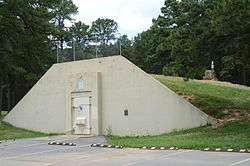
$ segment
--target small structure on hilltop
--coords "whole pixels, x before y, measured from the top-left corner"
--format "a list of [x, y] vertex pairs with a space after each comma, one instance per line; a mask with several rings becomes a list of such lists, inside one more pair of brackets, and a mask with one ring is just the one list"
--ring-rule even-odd
[[112, 56], [103, 58], [62, 63], [55, 64], [44, 75], [3, 120], [15, 126], [27, 129], [44, 132], [95, 135], [106, 135], [110, 133], [114, 135], [124, 136], [129, 135], [152, 135], [170, 132], [174, 130], [198, 127], [210, 123], [210, 117], [166, 87], [150, 75], [146, 73], [122, 56]]
[[216, 77], [216, 76], [214, 68], [214, 61], [212, 61], [211, 64], [211, 70], [207, 70], [205, 71], [205, 75], [203, 76], [203, 80], [218, 80]]

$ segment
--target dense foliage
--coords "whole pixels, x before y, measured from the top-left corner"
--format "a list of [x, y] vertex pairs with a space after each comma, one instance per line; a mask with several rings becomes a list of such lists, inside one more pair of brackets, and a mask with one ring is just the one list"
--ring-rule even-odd
[[[111, 47], [109, 41], [113, 39], [117, 30], [117, 24], [115, 21], [108, 19], [99, 19], [93, 22], [91, 26], [87, 25], [82, 22], [74, 22], [73, 16], [78, 13], [78, 8], [73, 4], [72, 0], [0, 0], [0, 110], [10, 110], [38, 80], [49, 68], [56, 61], [60, 62], [72, 60], [72, 42], [74, 40], [77, 53], [79, 55], [86, 51], [87, 57], [76, 57], [76, 59], [93, 58], [95, 51], [94, 46], [88, 45], [92, 41], [100, 42], [101, 47]], [[66, 26], [71, 22], [72, 26]]]
[[166, 0], [164, 5], [161, 10], [161, 14], [157, 19], [153, 20], [153, 24], [151, 28], [135, 37], [133, 45], [133, 54], [127, 57], [148, 72], [152, 73], [188, 77], [201, 79], [206, 69], [210, 69], [211, 60], [215, 62], [215, 69], [218, 79], [247, 85], [250, 85], [250, 1], [246, 0]]
[[159, 17], [153, 20], [153, 23], [149, 30], [143, 32], [131, 40], [125, 35], [120, 36], [118, 40], [114, 41], [118, 33], [118, 24], [112, 19], [99, 18], [90, 25], [86, 25], [83, 21], [75, 22], [73, 16], [78, 13], [78, 9], [71, 0], [0, 0], [0, 110], [10, 110], [38, 80], [48, 69], [53, 63], [90, 58], [98, 56], [105, 56], [119, 54], [119, 46], [121, 42], [121, 51], [123, 55], [147, 72], [152, 73], [188, 77], [201, 79], [205, 70], [210, 68], [211, 61], [215, 61], [215, 71], [219, 80], [223, 80], [248, 85], [250, 85], [250, 0], [166, 0]]
[[58, 2], [56, 1], [49, 1], [45, 0], [41, 1], [31, 0], [4, 0], [0, 2], [0, 106], [2, 105], [2, 101], [7, 104], [5, 109], [9, 109], [16, 101], [18, 99], [35, 83], [54, 61], [51, 50], [52, 46], [48, 36], [52, 34], [52, 24], [50, 23], [53, 13], [48, 11], [49, 9], [53, 10]]

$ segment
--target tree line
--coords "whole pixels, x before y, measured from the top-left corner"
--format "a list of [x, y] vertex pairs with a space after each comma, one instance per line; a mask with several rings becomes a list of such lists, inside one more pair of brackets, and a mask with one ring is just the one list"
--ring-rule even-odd
[[[72, 48], [73, 40], [77, 51], [78, 50], [84, 50], [81, 52], [89, 52], [85, 57], [75, 57], [79, 59], [93, 58], [95, 50], [90, 43], [93, 42], [99, 43], [99, 46], [106, 47], [110, 47], [110, 43], [116, 36], [118, 25], [114, 20], [106, 18], [99, 18], [90, 25], [87, 25], [80, 21], [76, 22], [72, 17], [78, 13], [78, 9], [71, 0], [0, 0], [0, 110], [11, 110], [14, 105], [18, 102], [46, 71], [57, 61], [62, 62], [72, 60]], [[70, 22], [70, 27], [66, 24]]]
[[161, 13], [159, 17], [153, 20], [153, 24], [151, 28], [135, 37], [131, 44], [131, 47], [125, 47], [130, 50], [125, 55], [141, 68], [150, 73], [161, 74], [186, 77], [191, 78], [202, 79], [205, 70], [210, 69], [211, 61], [215, 61], [215, 71], [219, 80], [223, 81], [227, 81], [240, 84], [250, 85], [250, 0], [165, 0], [165, 4], [161, 9]]
[[[96, 57], [96, 53], [100, 56], [106, 56], [118, 54], [116, 46], [121, 42], [122, 54], [138, 66], [147, 72], [150, 73], [201, 79], [205, 71], [210, 68], [211, 61], [215, 61], [215, 71], [219, 80], [242, 84], [250, 86], [250, 4], [249, 0], [166, 0], [162, 8], [160, 16], [152, 21], [152, 26], [147, 30], [130, 39], [125, 35], [120, 36], [117, 41], [118, 25], [114, 20], [106, 18], [99, 18], [90, 25], [85, 24], [84, 20], [76, 22], [73, 18], [78, 12], [78, 9], [71, 0], [0, 0], [0, 110], [10, 110], [27, 92], [48, 69], [57, 61], [62, 62], [73, 60], [73, 52], [72, 47], [75, 47], [76, 60], [92, 58]], [[95, 47], [98, 42], [98, 51]]]

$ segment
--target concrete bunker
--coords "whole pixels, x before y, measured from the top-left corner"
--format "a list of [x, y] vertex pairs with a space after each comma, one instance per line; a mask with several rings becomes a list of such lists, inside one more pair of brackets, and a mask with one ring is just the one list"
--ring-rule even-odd
[[109, 133], [122, 136], [129, 135], [152, 135], [164, 133], [174, 130], [196, 127], [208, 124], [210, 119], [209, 116], [202, 112], [191, 104], [183, 99], [122, 56], [114, 56], [102, 58], [70, 62], [66, 63], [54, 64], [13, 109], [5, 118], [4, 121], [8, 122], [15, 126], [32, 130], [50, 133], [63, 133], [93, 135], [105, 135]]

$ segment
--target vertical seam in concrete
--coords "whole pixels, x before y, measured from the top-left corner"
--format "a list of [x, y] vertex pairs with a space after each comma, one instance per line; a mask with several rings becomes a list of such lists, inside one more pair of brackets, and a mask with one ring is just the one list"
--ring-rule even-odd
[[98, 135], [102, 135], [103, 134], [102, 129], [102, 88], [101, 84], [102, 84], [101, 76], [101, 72], [97, 72], [96, 84], [97, 88], [96, 86], [97, 94], [97, 105], [98, 121]]

